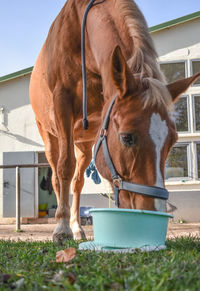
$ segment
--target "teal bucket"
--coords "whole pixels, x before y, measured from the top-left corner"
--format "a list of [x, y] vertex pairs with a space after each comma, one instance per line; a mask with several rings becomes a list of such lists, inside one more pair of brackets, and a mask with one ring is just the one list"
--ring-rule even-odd
[[90, 212], [92, 214], [93, 218], [94, 241], [81, 243], [79, 246], [79, 249], [108, 250], [122, 250], [120, 251], [126, 250], [139, 249], [144, 250], [161, 249], [165, 248], [165, 243], [167, 231], [168, 223], [168, 219], [173, 217], [172, 215], [162, 212], [142, 210], [122, 209], [112, 209], [102, 208], [100, 209], [91, 209]]

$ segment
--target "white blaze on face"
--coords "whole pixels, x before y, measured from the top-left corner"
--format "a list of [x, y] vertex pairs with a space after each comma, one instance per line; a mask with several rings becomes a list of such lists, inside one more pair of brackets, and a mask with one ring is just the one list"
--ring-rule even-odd
[[[151, 117], [150, 124], [149, 133], [155, 145], [156, 161], [156, 166], [155, 164], [156, 172], [156, 179], [155, 186], [160, 187], [164, 187], [163, 178], [161, 172], [160, 166], [161, 158], [161, 152], [166, 140], [168, 133], [168, 128], [165, 120], [162, 121], [160, 115], [156, 113], [153, 113]], [[166, 201], [161, 199], [154, 199], [154, 205], [156, 210], [159, 211], [166, 211]]]

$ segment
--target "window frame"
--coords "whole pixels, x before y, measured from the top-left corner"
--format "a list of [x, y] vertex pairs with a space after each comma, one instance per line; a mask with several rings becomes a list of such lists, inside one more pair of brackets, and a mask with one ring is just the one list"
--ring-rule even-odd
[[[185, 65], [185, 77], [183, 78], [187, 78], [188, 76], [188, 65], [187, 60], [185, 60], [181, 59], [181, 60], [166, 61], [159, 61], [159, 65], [166, 64], [180, 63], [184, 63]], [[165, 76], [164, 72], [162, 70], [160, 66], [160, 70], [163, 72], [164, 76]]]
[[[175, 177], [165, 178], [165, 182], [171, 182], [184, 181], [189, 181], [193, 180], [192, 170], [193, 166], [193, 162], [191, 158], [192, 156], [192, 142], [178, 142], [172, 147], [181, 147], [186, 146], [187, 148], [187, 164], [188, 172], [188, 176], [184, 177]], [[166, 164], [165, 162], [165, 166], [166, 168]]]
[[[192, 128], [190, 114], [190, 108], [189, 95], [181, 95], [179, 98], [179, 99], [184, 98], [186, 98], [187, 104], [187, 110], [188, 126], [188, 131], [178, 131], [177, 129], [178, 134], [185, 135], [183, 134], [187, 135], [192, 133]], [[176, 113], [175, 109], [174, 108], [174, 113]], [[176, 119], [174, 116], [175, 122], [176, 120]], [[176, 122], [174, 123], [176, 124]]]
[[195, 110], [195, 97], [199, 96], [200, 98], [200, 92], [199, 94], [197, 93], [195, 94], [190, 95], [192, 96], [192, 103], [193, 117], [192, 115], [193, 119], [193, 129], [194, 133], [200, 133], [200, 130], [196, 130], [196, 125]]
[[[192, 77], [194, 73], [193, 72], [193, 67], [192, 63], [195, 61], [199, 61], [200, 63], [200, 58], [196, 58], [198, 59], [190, 59], [190, 74]], [[200, 84], [194, 84], [194, 83], [190, 86], [193, 87], [199, 87], [200, 85]]]
[[200, 141], [196, 141], [194, 142], [195, 148], [195, 162], [196, 168], [195, 179], [196, 181], [200, 181], [200, 177], [198, 177], [198, 160], [197, 149], [197, 145], [200, 145]]

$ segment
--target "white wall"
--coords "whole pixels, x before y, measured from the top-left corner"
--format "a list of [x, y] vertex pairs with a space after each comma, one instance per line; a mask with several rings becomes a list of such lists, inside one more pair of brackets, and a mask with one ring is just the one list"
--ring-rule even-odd
[[[25, 151], [43, 151], [44, 149], [43, 143], [37, 129], [33, 112], [30, 104], [29, 97], [29, 90], [30, 74], [23, 77], [18, 78], [1, 83], [0, 84], [0, 108], [4, 107], [3, 115], [0, 119], [0, 136], [1, 140], [0, 147], [0, 152]], [[1, 123], [2, 119], [4, 119], [4, 124]]]
[[184, 57], [190, 54], [190, 53], [194, 56], [199, 56], [199, 50], [195, 49], [197, 44], [197, 49], [200, 44], [200, 18], [194, 20], [186, 22], [181, 24], [155, 32], [151, 33], [157, 52], [159, 56], [162, 60], [167, 59], [171, 59], [176, 58], [176, 54], [183, 55]]

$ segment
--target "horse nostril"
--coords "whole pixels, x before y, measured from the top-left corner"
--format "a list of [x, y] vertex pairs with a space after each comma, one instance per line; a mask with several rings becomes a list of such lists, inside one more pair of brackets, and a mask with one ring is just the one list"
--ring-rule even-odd
[[123, 144], [126, 146], [132, 146], [136, 144], [137, 140], [137, 138], [135, 134], [131, 133], [132, 134], [128, 133], [120, 133], [120, 140], [122, 143]]

